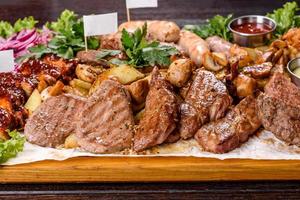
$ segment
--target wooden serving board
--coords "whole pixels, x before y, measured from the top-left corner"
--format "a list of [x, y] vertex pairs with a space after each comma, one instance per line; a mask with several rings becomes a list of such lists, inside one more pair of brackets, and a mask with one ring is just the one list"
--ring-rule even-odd
[[11, 166], [1, 166], [0, 173], [0, 183], [31, 183], [54, 182], [114, 182], [145, 181], [149, 182], [156, 181], [212, 181], [235, 180], [300, 180], [300, 160], [296, 161], [290, 160], [276, 160], [278, 161], [266, 160], [232, 159], [222, 160], [206, 158], [184, 157], [157, 157], [129, 158], [121, 157], [117, 158], [105, 157], [79, 157], [61, 161], [44, 161], [26, 164]]

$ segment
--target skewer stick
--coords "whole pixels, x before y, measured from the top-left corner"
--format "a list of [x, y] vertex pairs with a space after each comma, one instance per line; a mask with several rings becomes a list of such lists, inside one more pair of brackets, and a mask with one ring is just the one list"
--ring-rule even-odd
[[87, 40], [87, 36], [84, 36], [85, 48], [86, 53], [88, 49]]
[[127, 10], [127, 21], [130, 22], [130, 11], [128, 7]]

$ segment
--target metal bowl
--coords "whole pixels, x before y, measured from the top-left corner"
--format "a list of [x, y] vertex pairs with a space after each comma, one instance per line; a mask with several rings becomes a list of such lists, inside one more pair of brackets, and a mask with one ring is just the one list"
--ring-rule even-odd
[[289, 73], [291, 77], [293, 83], [300, 87], [300, 77], [299, 77], [293, 72], [296, 68], [300, 68], [300, 58], [296, 58], [290, 61], [289, 62], [287, 66], [287, 70]]
[[[272, 36], [272, 32], [276, 29], [276, 22], [273, 20], [267, 17], [258, 15], [246, 15], [248, 16], [243, 16], [233, 19], [228, 25], [228, 27], [233, 34], [233, 39], [235, 44], [236, 43], [240, 45], [240, 46], [255, 47], [262, 46], [266, 44], [268, 40], [270, 40]], [[232, 28], [234, 27], [245, 23], [262, 23], [267, 25], [271, 27], [271, 30], [267, 32], [261, 33], [242, 33], [237, 31]]]

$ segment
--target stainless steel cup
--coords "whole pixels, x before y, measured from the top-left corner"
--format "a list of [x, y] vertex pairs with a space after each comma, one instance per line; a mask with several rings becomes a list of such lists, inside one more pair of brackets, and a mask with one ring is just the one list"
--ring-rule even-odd
[[296, 68], [300, 68], [300, 58], [296, 58], [290, 61], [289, 62], [287, 66], [287, 70], [289, 73], [291, 77], [293, 83], [300, 87], [300, 78], [293, 72]]
[[[272, 32], [276, 29], [276, 22], [268, 17], [256, 15], [248, 15], [246, 16], [242, 16], [234, 19], [228, 24], [228, 28], [230, 29], [233, 34], [233, 37], [234, 43], [240, 44], [238, 45], [242, 46], [251, 47], [255, 47], [262, 46], [266, 44], [268, 40], [270, 40], [272, 36]], [[237, 31], [232, 28], [234, 27], [245, 23], [262, 23], [267, 25], [271, 27], [271, 30], [267, 32], [261, 33], [242, 33]]]

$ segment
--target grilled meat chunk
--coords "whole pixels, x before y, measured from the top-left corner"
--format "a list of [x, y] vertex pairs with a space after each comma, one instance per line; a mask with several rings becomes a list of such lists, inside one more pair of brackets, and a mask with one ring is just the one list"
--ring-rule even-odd
[[100, 51], [94, 50], [86, 50], [88, 51], [82, 50], [84, 51], [79, 51], [76, 56], [79, 60], [79, 61], [83, 63], [88, 64], [95, 66], [98, 65], [98, 66], [102, 66], [108, 68], [110, 67], [108, 62], [107, 62], [102, 59], [97, 58]]
[[[37, 86], [38, 82], [42, 80], [46, 82], [50, 85], [54, 84], [58, 79], [67, 82], [73, 78], [74, 76], [75, 67], [77, 62], [73, 60], [69, 61], [57, 57], [53, 55], [47, 55], [41, 60], [30, 59], [25, 62], [18, 68], [17, 72], [0, 73], [0, 108], [1, 106], [0, 118], [4, 120], [0, 125], [0, 137], [7, 138], [6, 129], [22, 129], [28, 116], [28, 111], [23, 107], [29, 96], [32, 92]], [[3, 104], [6, 104], [10, 106], [4, 106]], [[10, 107], [13, 109], [6, 109]]]
[[265, 63], [249, 66], [243, 68], [243, 72], [247, 74], [249, 74], [254, 78], [264, 78], [269, 76], [271, 72], [271, 70], [273, 66], [271, 62], [265, 62]]
[[232, 103], [232, 99], [228, 93], [225, 85], [215, 77], [215, 75], [209, 71], [198, 69], [195, 74], [193, 81], [190, 86], [185, 96], [185, 103], [188, 105], [184, 105], [181, 110], [180, 131], [181, 137], [186, 139], [193, 136], [199, 127], [200, 128], [204, 124], [210, 121], [214, 121], [224, 116], [227, 109]]
[[214, 122], [211, 122], [201, 127], [196, 133], [195, 138], [200, 145], [207, 151], [215, 153], [225, 153], [230, 151], [238, 147], [242, 143], [248, 140], [249, 136], [253, 134], [261, 125], [260, 121], [257, 114], [257, 107], [255, 98], [251, 96], [248, 96], [240, 102], [237, 106], [227, 113], [225, 117]]
[[79, 115], [79, 119], [76, 134], [80, 147], [87, 151], [95, 153], [108, 153], [120, 151], [130, 147], [132, 142], [134, 121], [133, 114], [131, 109], [129, 92], [121, 84], [116, 81], [108, 79], [108, 80], [103, 81], [99, 87], [87, 101]]
[[265, 88], [265, 93], [261, 94], [258, 98], [258, 108], [260, 118], [265, 129], [270, 131], [278, 138], [284, 141], [289, 144], [300, 146], [300, 90], [297, 86], [290, 82], [290, 80], [281, 73], [275, 73]]
[[46, 100], [29, 118], [25, 126], [24, 132], [27, 139], [31, 143], [46, 147], [57, 147], [60, 145], [64, 144], [65, 139], [71, 134], [75, 132], [76, 126], [79, 120], [76, 120], [77, 114], [82, 107], [85, 102], [81, 99], [68, 95], [61, 95], [59, 96], [51, 97]]
[[150, 90], [147, 96], [146, 100], [145, 111], [141, 119], [136, 131], [134, 138], [134, 151], [141, 151], [159, 144], [162, 144], [176, 128], [176, 122], [178, 119], [178, 101], [171, 85], [161, 75], [158, 70], [158, 68], [154, 68], [152, 74], [152, 78], [150, 84]]

